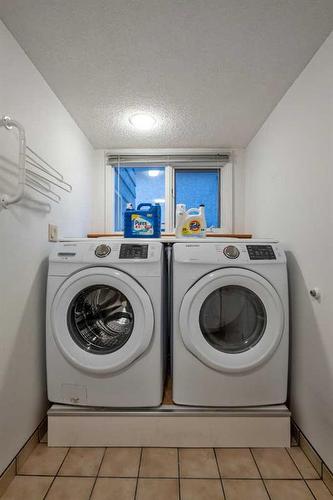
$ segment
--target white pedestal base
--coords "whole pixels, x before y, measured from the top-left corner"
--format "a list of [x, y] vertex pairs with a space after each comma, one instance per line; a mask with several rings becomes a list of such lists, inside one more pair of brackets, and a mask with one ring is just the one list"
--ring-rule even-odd
[[168, 447], [290, 447], [290, 411], [283, 405], [260, 408], [232, 409], [191, 408], [168, 405], [162, 406], [156, 409], [129, 410], [118, 410], [87, 408], [59, 405], [53, 405], [48, 412], [48, 446], [74, 446]]

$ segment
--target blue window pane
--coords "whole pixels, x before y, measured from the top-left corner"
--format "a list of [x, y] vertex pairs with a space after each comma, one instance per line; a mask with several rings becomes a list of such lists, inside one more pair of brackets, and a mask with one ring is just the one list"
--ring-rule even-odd
[[135, 208], [141, 203], [159, 203], [161, 206], [162, 232], [165, 227], [165, 170], [164, 166], [157, 166], [137, 167], [124, 166], [115, 168], [115, 231], [123, 231], [124, 215], [127, 203], [132, 203]]
[[197, 207], [201, 204], [205, 204], [205, 210], [207, 227], [220, 227], [220, 200], [219, 177], [219, 169], [175, 169], [175, 204], [181, 203], [185, 204], [187, 209]]

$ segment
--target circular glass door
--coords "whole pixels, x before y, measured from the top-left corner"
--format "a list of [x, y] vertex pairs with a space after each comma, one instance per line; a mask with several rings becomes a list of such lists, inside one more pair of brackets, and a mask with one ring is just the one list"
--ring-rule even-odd
[[200, 327], [203, 335], [207, 342], [213, 347], [221, 352], [238, 354], [252, 348], [259, 342], [263, 335], [266, 327], [267, 319], [266, 311], [263, 303], [259, 297], [251, 290], [237, 285], [228, 285], [223, 287], [218, 288], [206, 298], [201, 308], [199, 318]]
[[72, 300], [68, 310], [67, 318], [67, 322], [70, 334], [75, 342], [82, 348], [89, 352], [97, 354], [107, 354], [121, 349], [128, 340], [133, 330], [134, 324], [134, 313], [131, 305], [127, 297], [114, 287], [99, 284], [88, 287], [77, 294]]
[[129, 365], [147, 349], [153, 336], [154, 324], [154, 314], [150, 298], [145, 290], [131, 277], [125, 273], [111, 268], [95, 267], [80, 271], [68, 278], [59, 288], [51, 305], [51, 326], [54, 340], [64, 357], [73, 365], [83, 371], [99, 374], [117, 371]]
[[225, 268], [208, 274], [202, 278], [191, 287], [185, 295], [180, 308], [179, 321], [180, 330], [183, 341], [188, 350], [207, 366], [223, 372], [240, 372], [252, 369], [264, 363], [275, 351], [280, 341], [284, 326], [284, 313], [281, 299], [271, 284], [261, 276], [254, 272], [239, 268]]

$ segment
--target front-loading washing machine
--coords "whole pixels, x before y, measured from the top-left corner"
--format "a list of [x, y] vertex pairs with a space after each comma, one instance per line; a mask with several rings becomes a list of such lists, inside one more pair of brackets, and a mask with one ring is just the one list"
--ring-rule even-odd
[[247, 241], [249, 242], [199, 243], [176, 243], [173, 248], [172, 271], [173, 319], [172, 345], [173, 399], [176, 404], [200, 406], [237, 407], [281, 404], [285, 402], [287, 397], [288, 365], [288, 288], [286, 258], [282, 247], [276, 242]]
[[119, 407], [154, 407], [160, 405], [163, 395], [164, 371], [163, 353], [164, 339], [164, 274], [162, 245], [158, 242], [130, 242], [123, 240], [83, 240], [56, 244], [50, 257], [47, 292], [46, 342], [47, 356], [47, 384], [49, 400], [53, 402], [94, 406]]

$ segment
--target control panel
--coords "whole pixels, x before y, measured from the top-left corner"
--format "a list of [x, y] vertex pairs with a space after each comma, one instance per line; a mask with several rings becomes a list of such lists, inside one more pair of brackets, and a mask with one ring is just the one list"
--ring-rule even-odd
[[119, 258], [122, 259], [147, 259], [148, 257], [148, 244], [121, 244], [120, 249]]
[[276, 260], [276, 256], [273, 249], [271, 245], [246, 245], [248, 253], [250, 260]]

